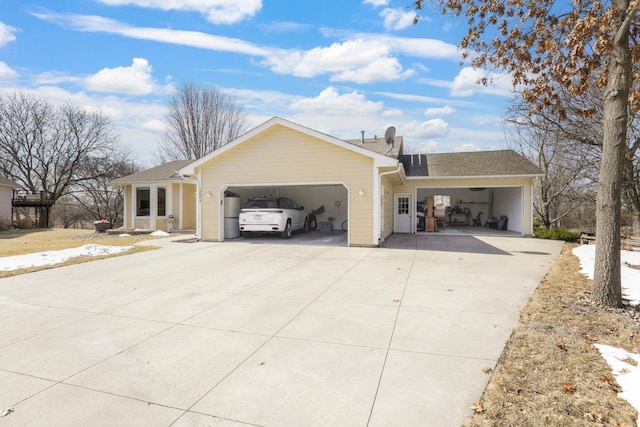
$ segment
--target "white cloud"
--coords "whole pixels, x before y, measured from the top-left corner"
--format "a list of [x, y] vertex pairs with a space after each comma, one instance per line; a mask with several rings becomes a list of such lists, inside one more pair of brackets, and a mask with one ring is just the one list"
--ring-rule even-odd
[[276, 52], [272, 49], [260, 47], [248, 42], [238, 39], [212, 35], [200, 32], [147, 27], [133, 27], [115, 20], [98, 16], [48, 13], [31, 13], [39, 19], [82, 32], [101, 32], [119, 35], [125, 37], [167, 43], [217, 51], [228, 52], [258, 56], [268, 56]]
[[13, 79], [17, 77], [18, 77], [18, 73], [7, 65], [4, 61], [0, 61], [0, 81]]
[[373, 114], [378, 114], [382, 111], [383, 105], [381, 102], [368, 101], [364, 95], [356, 91], [342, 95], [333, 87], [329, 87], [324, 90], [315, 98], [305, 98], [295, 101], [290, 105], [290, 109], [294, 111], [329, 115], [336, 116], [352, 115]]
[[403, 79], [415, 72], [411, 69], [405, 70], [396, 56], [398, 54], [424, 58], [458, 61], [460, 56], [456, 46], [439, 40], [378, 36], [367, 34], [325, 47], [316, 47], [309, 50], [288, 50], [256, 45], [239, 39], [217, 36], [199, 32], [159, 28], [135, 27], [107, 18], [96, 16], [47, 13], [31, 13], [38, 18], [76, 31], [87, 32], [103, 32], [131, 38], [188, 46], [216, 51], [237, 53], [263, 58], [259, 64], [270, 68], [273, 72], [308, 78], [324, 74], [331, 74], [334, 81], [354, 81], [360, 83], [367, 83]]
[[384, 18], [384, 28], [387, 30], [400, 30], [408, 27], [413, 25], [416, 13], [412, 11], [404, 11], [401, 9], [397, 9], [385, 8], [379, 15]]
[[388, 58], [380, 58], [360, 68], [354, 68], [338, 73], [331, 77], [331, 81], [346, 81], [360, 83], [369, 83], [383, 81], [390, 81], [407, 78], [413, 74], [412, 70], [403, 71], [402, 66], [396, 58]]
[[332, 81], [352, 81], [360, 83], [366, 83], [376, 81], [389, 81], [404, 78], [411, 74], [410, 70], [404, 71], [398, 60], [391, 56], [391, 50], [388, 45], [366, 41], [361, 38], [333, 44], [327, 47], [317, 47], [307, 51], [283, 51], [279, 54], [266, 57], [263, 64], [271, 67], [273, 71], [283, 74], [292, 74], [299, 77], [312, 77], [323, 74], [333, 74]]
[[255, 15], [262, 9], [262, 0], [97, 0], [102, 3], [112, 6], [134, 5], [139, 7], [160, 9], [163, 10], [171, 10], [194, 11], [203, 14], [207, 20], [215, 24], [233, 24]]
[[131, 66], [127, 67], [104, 68], [95, 74], [86, 78], [83, 84], [88, 90], [100, 92], [109, 92], [122, 93], [132, 95], [145, 95], [154, 92], [161, 92], [166, 93], [170, 92], [174, 87], [170, 84], [164, 87], [157, 86], [152, 77], [153, 68], [145, 58], [134, 58]]
[[[451, 95], [464, 97], [471, 96], [478, 92], [504, 96], [509, 95], [513, 95], [514, 90], [510, 75], [493, 73], [479, 68], [464, 67], [454, 79], [451, 85]], [[488, 81], [487, 86], [477, 83], [485, 77]]]
[[0, 21], [0, 47], [4, 47], [7, 44], [16, 40], [14, 33], [17, 32], [17, 29], [11, 26], [7, 25]]
[[387, 0], [363, 0], [362, 3], [363, 4], [367, 5], [365, 4], [371, 5], [375, 8], [388, 5], [389, 1]]
[[274, 21], [267, 25], [260, 25], [260, 28], [264, 31], [268, 33], [280, 33], [303, 32], [312, 29], [313, 27], [312, 25], [286, 21]]
[[425, 111], [425, 115], [428, 116], [446, 115], [451, 114], [456, 111], [454, 108], [447, 106], [443, 106], [445, 107], [433, 108], [429, 108]]

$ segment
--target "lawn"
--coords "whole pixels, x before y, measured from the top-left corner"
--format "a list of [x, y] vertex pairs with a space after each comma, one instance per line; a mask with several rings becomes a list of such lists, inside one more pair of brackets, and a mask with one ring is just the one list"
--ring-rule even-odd
[[636, 354], [640, 352], [640, 312], [639, 308], [609, 309], [597, 307], [590, 302], [591, 281], [580, 273], [579, 259], [571, 253], [574, 244], [565, 244], [561, 255], [521, 312], [521, 316], [494, 371], [488, 373], [491, 377], [482, 399], [475, 404], [476, 413], [468, 423], [469, 426], [614, 426], [635, 427], [638, 414], [632, 406], [617, 396], [620, 388], [616, 382], [609, 366], [593, 345], [597, 343], [625, 349]]
[[[32, 229], [28, 230], [18, 230], [0, 231], [0, 257], [29, 254], [37, 252], [52, 251], [78, 247], [89, 244], [98, 244], [108, 246], [131, 246], [140, 241], [154, 239], [154, 237], [147, 235], [140, 235], [125, 237], [114, 236], [96, 232], [92, 230], [66, 229]], [[8, 271], [0, 271], [0, 278], [54, 267], [88, 261], [96, 259], [105, 258], [105, 256], [86, 258], [77, 258], [55, 266], [47, 266]], [[144, 246], [136, 246], [124, 254], [129, 254], [154, 249], [154, 247]]]

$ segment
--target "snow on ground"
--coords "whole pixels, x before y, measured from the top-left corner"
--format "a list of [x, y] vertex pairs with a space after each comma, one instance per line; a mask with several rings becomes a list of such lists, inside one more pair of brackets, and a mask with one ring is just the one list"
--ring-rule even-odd
[[[640, 266], [640, 252], [626, 251], [621, 251], [621, 270], [622, 290], [623, 298], [636, 306], [640, 305], [640, 270], [631, 268], [629, 265]], [[573, 254], [580, 259], [582, 270], [580, 271], [592, 280], [594, 273], [595, 251], [595, 245], [582, 245], [573, 249]]]
[[134, 246], [109, 246], [94, 244], [88, 244], [80, 247], [54, 251], [40, 252], [28, 254], [5, 257], [0, 257], [0, 271], [9, 271], [24, 268], [58, 264], [73, 258], [88, 257], [121, 253], [130, 250]]
[[[628, 352], [622, 349], [600, 344], [594, 344], [611, 368], [616, 378], [616, 381], [623, 391], [618, 393], [618, 397], [625, 399], [635, 408], [640, 412], [640, 354], [636, 354]], [[637, 422], [640, 427], [640, 416]]]
[[[599, 344], [594, 344], [611, 368], [618, 384], [624, 390], [617, 395], [628, 401], [640, 414], [640, 354], [634, 354], [622, 349]], [[623, 298], [636, 306], [640, 305], [640, 270], [631, 268], [630, 265], [640, 266], [640, 252], [621, 251], [621, 277]], [[595, 245], [582, 245], [573, 249], [573, 254], [579, 258], [582, 268], [581, 272], [593, 280], [595, 257]], [[637, 422], [640, 427], [640, 416]]]
[[150, 234], [151, 236], [160, 237], [164, 237], [171, 236], [171, 234], [167, 232], [159, 230], [155, 231]]

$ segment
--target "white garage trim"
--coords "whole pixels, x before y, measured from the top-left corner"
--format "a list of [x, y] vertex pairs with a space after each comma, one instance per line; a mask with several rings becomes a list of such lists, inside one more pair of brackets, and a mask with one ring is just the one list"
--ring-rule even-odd
[[[337, 186], [341, 186], [346, 190], [347, 196], [347, 221], [350, 217], [351, 202], [351, 190], [345, 182], [341, 181], [328, 181], [302, 182], [271, 182], [267, 183], [263, 182], [247, 183], [236, 184], [234, 183], [227, 183], [218, 190], [218, 197], [220, 201], [218, 215], [218, 235], [223, 237], [219, 240], [224, 242], [224, 203], [223, 205], [225, 191], [231, 188], [253, 188], [276, 187], [304, 187]], [[347, 245], [350, 246], [350, 233], [347, 229]], [[304, 210], [308, 210], [306, 206]]]

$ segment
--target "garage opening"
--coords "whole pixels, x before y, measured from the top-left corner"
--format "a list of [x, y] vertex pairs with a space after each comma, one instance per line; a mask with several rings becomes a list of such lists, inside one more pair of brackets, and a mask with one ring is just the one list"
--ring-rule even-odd
[[[249, 186], [231, 185], [226, 188], [224, 195], [238, 197], [240, 208], [247, 207], [252, 199], [259, 198], [272, 198], [285, 197], [295, 201], [307, 215], [314, 213], [315, 221], [310, 222], [310, 230], [307, 234], [299, 231], [293, 233], [289, 239], [282, 239], [279, 233], [242, 233], [237, 240], [248, 238], [253, 242], [259, 243], [263, 242], [300, 243], [346, 246], [348, 245], [348, 189], [342, 184], [325, 184], [307, 185], [293, 185], [265, 186], [253, 185]], [[229, 239], [229, 226], [227, 222], [225, 233], [225, 240]]]
[[416, 232], [427, 231], [429, 222], [425, 211], [431, 196], [433, 203], [434, 215], [445, 226], [439, 228], [443, 231], [449, 229], [470, 232], [472, 227], [479, 231], [483, 228], [498, 231], [507, 231], [523, 233], [524, 221], [524, 200], [522, 187], [483, 187], [481, 188], [417, 188], [416, 219]]

